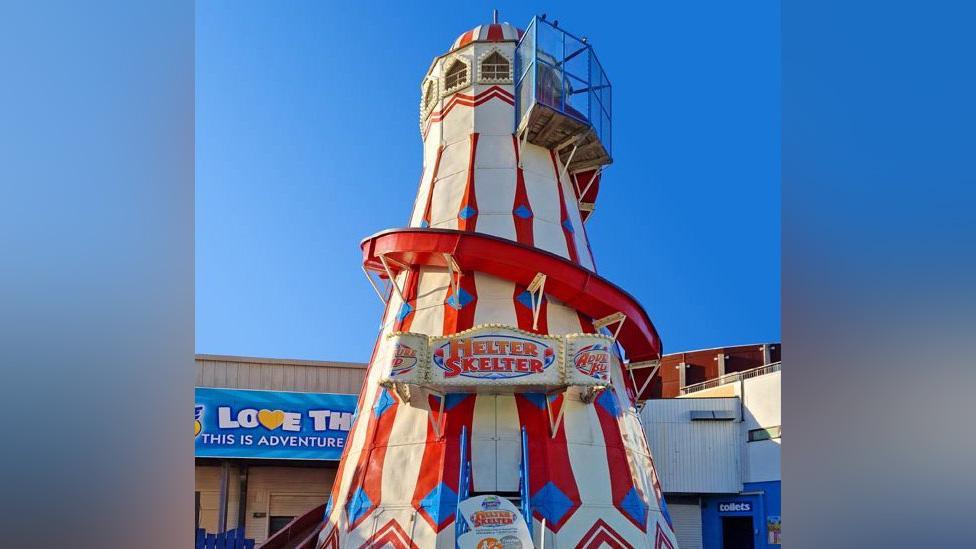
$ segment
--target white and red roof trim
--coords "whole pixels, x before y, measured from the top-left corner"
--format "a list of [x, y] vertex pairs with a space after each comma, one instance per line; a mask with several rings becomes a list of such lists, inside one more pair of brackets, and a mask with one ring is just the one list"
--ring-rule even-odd
[[478, 26], [460, 35], [454, 42], [450, 50], [452, 51], [465, 46], [473, 42], [493, 42], [516, 41], [520, 39], [525, 32], [508, 23], [496, 23]]

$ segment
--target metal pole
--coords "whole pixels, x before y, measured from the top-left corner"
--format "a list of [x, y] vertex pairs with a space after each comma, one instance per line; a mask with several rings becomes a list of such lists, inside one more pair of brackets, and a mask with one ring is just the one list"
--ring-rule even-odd
[[462, 500], [462, 496], [465, 491], [465, 484], [466, 480], [465, 475], [466, 445], [466, 426], [462, 426], [462, 430], [460, 436], [460, 447], [459, 451], [460, 457], [460, 462], [458, 476], [459, 481], [458, 486], [458, 500], [455, 513], [455, 534], [456, 544], [459, 536], [463, 533], [462, 529], [461, 518], [459, 507]]
[[217, 533], [222, 533], [226, 531], [226, 527], [228, 500], [229, 470], [229, 461], [225, 460], [222, 463], [222, 469], [219, 496]]
[[243, 534], [246, 523], [247, 487], [248, 475], [248, 467], [245, 463], [239, 466], [239, 479], [240, 483], [238, 512], [237, 519], [237, 527]]
[[523, 499], [522, 506], [523, 515], [526, 521], [531, 537], [532, 531], [532, 515], [530, 497], [530, 490], [529, 467], [527, 444], [527, 435], [524, 425], [521, 429], [523, 479], [524, 487], [522, 495]]

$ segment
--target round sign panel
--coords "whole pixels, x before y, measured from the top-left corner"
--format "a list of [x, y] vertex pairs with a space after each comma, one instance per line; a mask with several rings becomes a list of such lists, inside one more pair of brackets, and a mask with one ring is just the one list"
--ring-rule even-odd
[[494, 495], [483, 495], [464, 500], [459, 505], [459, 511], [469, 530], [458, 538], [458, 544], [461, 549], [531, 549], [533, 545], [525, 520], [510, 500]]

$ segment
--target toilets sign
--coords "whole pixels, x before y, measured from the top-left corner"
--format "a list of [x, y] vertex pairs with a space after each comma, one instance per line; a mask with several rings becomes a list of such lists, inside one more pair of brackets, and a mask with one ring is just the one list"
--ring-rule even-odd
[[748, 512], [752, 512], [752, 506], [750, 502], [746, 501], [729, 501], [725, 502], [719, 502], [718, 507], [719, 511], [725, 513]]
[[233, 389], [195, 388], [194, 424], [195, 456], [200, 457], [216, 457], [336, 460], [340, 459], [356, 406], [356, 395], [239, 390]]

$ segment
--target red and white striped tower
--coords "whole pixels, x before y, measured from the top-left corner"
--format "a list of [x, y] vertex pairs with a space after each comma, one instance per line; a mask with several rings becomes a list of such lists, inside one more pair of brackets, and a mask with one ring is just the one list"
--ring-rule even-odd
[[[555, 27], [536, 17], [524, 32], [506, 23], [482, 25], [462, 34], [445, 54], [434, 59], [421, 86], [420, 127], [424, 145], [424, 168], [408, 228], [385, 231], [363, 241], [364, 268], [387, 281], [383, 321], [321, 530], [319, 548], [388, 547], [455, 548], [455, 514], [460, 494], [529, 495], [532, 540], [547, 547], [677, 547], [635, 405], [632, 366], [654, 364], [662, 352], [659, 338], [644, 310], [632, 297], [597, 274], [584, 223], [595, 200], [601, 166], [609, 162], [608, 146], [591, 124], [578, 123], [592, 112], [562, 99], [581, 87], [544, 73], [559, 63], [535, 63], [525, 52]], [[540, 359], [546, 372], [516, 358], [472, 360], [456, 378], [445, 363], [445, 348], [466, 335], [536, 342], [553, 350]], [[590, 349], [607, 350], [609, 370], [588, 380], [578, 377]], [[529, 67], [536, 79], [516, 97], [517, 83]], [[470, 456], [469, 483], [462, 487], [462, 454]], [[528, 465], [528, 486], [519, 485], [523, 458]], [[525, 351], [528, 347], [509, 346], [481, 352]], [[622, 364], [617, 343], [625, 350], [628, 364]], [[585, 336], [598, 343], [582, 349]]]

